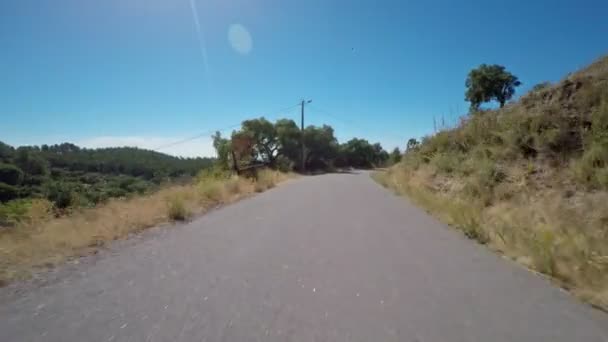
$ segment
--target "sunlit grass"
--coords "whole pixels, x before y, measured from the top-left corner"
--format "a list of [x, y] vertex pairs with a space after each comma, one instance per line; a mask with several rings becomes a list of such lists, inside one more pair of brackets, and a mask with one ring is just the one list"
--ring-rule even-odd
[[275, 184], [294, 176], [266, 170], [260, 173], [261, 178], [257, 181], [238, 177], [212, 177], [204, 174], [194, 184], [168, 187], [152, 194], [124, 199], [113, 199], [102, 205], [89, 209], [73, 210], [71, 214], [57, 218], [52, 215], [51, 204], [43, 200], [33, 202], [25, 218], [13, 227], [0, 229], [0, 284], [28, 277], [32, 270], [39, 267], [47, 267], [84, 252], [88, 249], [102, 246], [108, 242], [165, 222], [187, 220], [216, 206], [233, 202], [256, 192], [260, 192], [258, 184], [262, 184], [264, 190], [271, 188]]

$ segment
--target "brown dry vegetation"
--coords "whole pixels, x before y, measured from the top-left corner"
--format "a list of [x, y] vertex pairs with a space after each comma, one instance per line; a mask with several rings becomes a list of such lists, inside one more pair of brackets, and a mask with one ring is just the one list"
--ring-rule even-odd
[[57, 218], [52, 216], [52, 207], [48, 201], [42, 200], [34, 201], [25, 219], [16, 226], [9, 228], [0, 228], [0, 284], [28, 277], [33, 269], [51, 266], [73, 256], [83, 253], [92, 248], [102, 246], [109, 241], [123, 238], [132, 233], [169, 221], [181, 221], [220, 205], [230, 203], [256, 192], [261, 192], [292, 176], [274, 171], [264, 170], [259, 173], [257, 180], [235, 177], [212, 177], [207, 175], [200, 177], [196, 183], [189, 185], [171, 186], [149, 195], [124, 199], [115, 199], [95, 208], [76, 210], [66, 216]]
[[402, 162], [386, 171], [373, 175], [377, 181], [408, 197], [447, 223], [463, 230], [466, 235], [497, 250], [531, 268], [548, 275], [583, 299], [604, 309], [608, 309], [608, 58], [603, 58], [585, 69], [568, 77], [557, 85], [539, 88], [522, 97], [519, 102], [498, 110], [485, 111], [469, 115], [458, 126], [424, 139], [420, 146], [406, 153]]

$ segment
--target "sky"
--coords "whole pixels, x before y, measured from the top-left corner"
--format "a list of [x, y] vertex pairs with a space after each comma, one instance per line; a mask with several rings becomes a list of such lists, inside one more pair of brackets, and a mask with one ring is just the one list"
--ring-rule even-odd
[[[507, 1], [403, 0], [399, 1], [319, 0], [0, 0], [0, 141], [13, 145], [71, 142], [87, 147], [136, 146], [152, 149], [170, 144], [160, 151], [181, 156], [213, 156], [210, 137], [216, 129], [227, 135], [244, 119], [263, 116], [269, 119], [285, 117], [299, 121], [301, 99], [312, 100], [305, 108], [306, 124], [332, 124], [340, 142], [355, 136], [382, 143], [385, 148], [404, 147], [408, 138], [432, 134], [435, 122], [450, 124], [466, 113], [469, 105], [464, 100], [464, 84], [468, 71], [482, 63], [503, 65], [524, 83], [516, 92], [520, 95], [541, 81], [555, 81], [608, 53], [608, 2], [604, 0], [519, 0]], [[172, 145], [195, 135], [200, 138]]]

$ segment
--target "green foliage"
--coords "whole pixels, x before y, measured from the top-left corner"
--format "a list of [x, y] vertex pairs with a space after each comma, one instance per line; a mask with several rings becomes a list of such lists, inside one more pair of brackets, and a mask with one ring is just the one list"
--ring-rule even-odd
[[402, 154], [399, 148], [397, 147], [395, 147], [391, 152], [389, 156], [388, 164], [391, 165], [393, 165], [399, 163], [402, 159]]
[[531, 91], [534, 92], [539, 92], [550, 87], [551, 85], [551, 83], [547, 81], [536, 84], [532, 87]]
[[[289, 119], [279, 119], [275, 124], [277, 134], [279, 142], [279, 157], [283, 157], [283, 161], [277, 160], [277, 167], [285, 169], [291, 169], [295, 166], [300, 164], [296, 163], [301, 157], [301, 146], [300, 144], [301, 134], [300, 130], [294, 121]], [[291, 162], [286, 164], [285, 159]], [[287, 167], [289, 163], [291, 166]]]
[[212, 160], [207, 158], [179, 158], [152, 151], [133, 148], [82, 149], [75, 145], [67, 143], [58, 145], [26, 146], [15, 149], [10, 146], [0, 142], [0, 203], [19, 198], [47, 198], [59, 209], [75, 206], [93, 206], [114, 197], [125, 197], [131, 194], [142, 194], [155, 190], [161, 183], [186, 179], [193, 176], [201, 169], [211, 165]]
[[31, 204], [31, 200], [20, 199], [12, 200], [5, 203], [0, 203], [0, 226], [10, 226], [14, 225], [25, 218], [30, 208]]
[[12, 200], [18, 198], [20, 194], [19, 190], [17, 187], [3, 183], [0, 182], [0, 202], [4, 202]]
[[53, 202], [56, 207], [61, 209], [66, 208], [72, 205], [75, 199], [75, 195], [76, 187], [74, 184], [62, 182], [52, 182], [47, 187], [46, 198]]
[[23, 182], [24, 175], [23, 171], [15, 165], [7, 164], [0, 163], [0, 182], [15, 186], [21, 184], [22, 180]]
[[387, 162], [389, 156], [387, 152], [383, 150], [379, 143], [371, 144], [366, 140], [364, 139], [353, 138], [347, 142], [342, 147], [342, 152], [348, 165], [357, 168], [370, 168], [383, 165]]
[[14, 159], [14, 163], [22, 170], [26, 173], [30, 175], [44, 175], [48, 174], [49, 170], [49, 165], [48, 161], [44, 158], [38, 150], [33, 148], [27, 147], [21, 147], [16, 150], [16, 154]]
[[324, 170], [333, 164], [333, 160], [337, 157], [339, 145], [337, 139], [335, 138], [333, 128], [327, 125], [320, 126], [322, 127], [309, 126], [304, 130], [305, 158], [306, 168], [309, 170]]
[[583, 154], [581, 158], [573, 162], [573, 168], [574, 174], [578, 180], [589, 187], [594, 188], [608, 189], [608, 90], [602, 100], [601, 105], [592, 112], [591, 119], [591, 128], [585, 138], [586, 141]]
[[410, 138], [407, 142], [406, 149], [406, 151], [410, 151], [416, 149], [419, 145], [419, 144], [418, 140], [414, 138]]
[[[263, 118], [256, 119], [244, 121], [240, 130], [233, 133], [232, 138], [233, 148], [239, 149], [240, 159], [237, 155], [237, 164], [242, 168], [252, 164], [262, 163], [282, 171], [289, 171], [294, 168], [299, 168], [302, 162], [302, 138], [304, 142], [304, 161], [306, 169], [312, 171], [331, 170], [337, 167], [356, 167], [367, 168], [385, 165], [390, 159], [389, 153], [385, 151], [379, 143], [371, 144], [366, 140], [356, 138], [344, 144], [340, 144], [335, 137], [333, 128], [327, 125], [319, 126], [308, 126], [302, 133], [294, 121], [289, 119], [278, 119], [274, 124]], [[251, 156], [247, 151], [249, 146], [244, 146], [251, 142]]]
[[465, 84], [467, 89], [465, 95], [465, 99], [471, 103], [471, 107], [473, 111], [477, 110], [482, 103], [494, 100], [499, 102], [501, 108], [515, 94], [515, 87], [522, 85], [517, 77], [506, 70], [504, 66], [496, 65], [490, 65], [482, 64], [477, 68], [470, 71]]
[[279, 141], [276, 128], [274, 124], [262, 117], [257, 119], [247, 120], [242, 122], [242, 127], [240, 132], [251, 137], [255, 145], [253, 150], [255, 159], [267, 164], [273, 166], [279, 149]]
[[456, 154], [450, 153], [441, 152], [433, 155], [433, 156], [430, 160], [430, 164], [434, 166], [439, 172], [446, 173], [451, 173], [455, 171], [459, 167], [460, 161]]
[[213, 141], [213, 146], [216, 152], [217, 158], [216, 162], [219, 167], [226, 170], [230, 168], [230, 158], [231, 160], [230, 151], [230, 142], [227, 138], [222, 138], [221, 134], [218, 130], [212, 137]]

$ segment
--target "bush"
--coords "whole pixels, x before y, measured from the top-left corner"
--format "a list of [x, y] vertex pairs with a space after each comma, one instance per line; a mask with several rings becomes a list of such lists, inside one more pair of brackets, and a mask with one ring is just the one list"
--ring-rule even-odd
[[14, 186], [4, 183], [0, 182], [0, 202], [4, 202], [12, 200], [18, 198], [20, 193], [18, 188]]
[[430, 160], [430, 164], [436, 167], [439, 172], [446, 173], [451, 173], [457, 169], [461, 161], [460, 162], [459, 156], [454, 153], [436, 153]]
[[184, 199], [180, 195], [175, 195], [167, 198], [167, 215], [169, 219], [176, 221], [183, 221], [187, 219], [191, 216], [191, 212], [189, 210], [186, 206]]
[[294, 167], [294, 163], [288, 158], [283, 156], [279, 156], [276, 160], [276, 165], [277, 169], [281, 172], [288, 172], [292, 171]]
[[31, 200], [20, 199], [9, 201], [0, 205], [0, 225], [12, 226], [21, 221], [25, 218], [31, 204]]
[[44, 199], [17, 199], [0, 205], [0, 225], [13, 226], [26, 221], [32, 224], [38, 223], [51, 217], [53, 207], [52, 203]]
[[6, 183], [6, 184], [15, 186], [20, 184], [23, 180], [24, 174], [21, 169], [14, 165], [0, 163], [0, 182]]
[[539, 92], [550, 87], [551, 85], [551, 83], [547, 81], [536, 84], [532, 87], [531, 92]]

